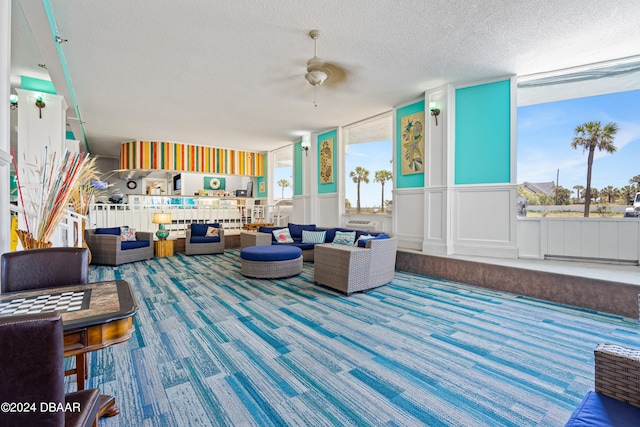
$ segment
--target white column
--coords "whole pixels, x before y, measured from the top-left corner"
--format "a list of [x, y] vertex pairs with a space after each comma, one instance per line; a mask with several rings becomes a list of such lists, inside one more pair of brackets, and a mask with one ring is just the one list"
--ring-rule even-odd
[[[66, 116], [67, 104], [63, 96], [20, 89], [16, 89], [19, 98], [18, 119], [18, 141], [16, 153], [16, 159], [24, 206], [32, 206], [31, 201], [39, 198], [41, 185], [39, 181], [40, 175], [33, 172], [39, 168], [44, 167], [51, 155], [56, 152], [56, 163], [63, 156], [66, 150]], [[41, 96], [45, 106], [39, 109], [36, 105], [36, 100]], [[25, 225], [23, 217], [19, 217], [19, 228], [24, 230]], [[54, 247], [59, 243], [53, 240]], [[33, 208], [27, 211], [33, 212]]]
[[0, 253], [4, 253], [10, 251], [10, 215], [9, 211], [10, 199], [10, 165], [11, 161], [10, 150], [10, 110], [9, 106], [10, 84], [11, 42], [11, 1], [0, 1], [0, 8], [0, 120], [0, 222], [1, 226], [0, 233]]

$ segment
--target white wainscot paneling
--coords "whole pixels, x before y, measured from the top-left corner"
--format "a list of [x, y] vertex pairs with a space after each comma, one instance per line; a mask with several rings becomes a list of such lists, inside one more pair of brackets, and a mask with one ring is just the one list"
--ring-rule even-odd
[[338, 208], [339, 200], [337, 194], [334, 193], [330, 194], [322, 194], [317, 196], [317, 224], [321, 226], [338, 226], [340, 220], [338, 212], [339, 212]]
[[542, 218], [519, 218], [517, 222], [517, 236], [518, 256], [521, 258], [531, 258], [540, 259], [543, 257], [542, 248]]
[[457, 192], [457, 241], [476, 241], [502, 243], [509, 243], [511, 239], [511, 225], [512, 221], [510, 208], [511, 204], [511, 191], [507, 189], [502, 190], [492, 189], [485, 190], [463, 190]]
[[426, 239], [436, 241], [444, 241], [446, 237], [446, 229], [445, 214], [446, 210], [445, 201], [445, 192], [443, 191], [433, 192], [431, 191], [426, 194], [427, 206], [427, 232]]
[[621, 218], [544, 218], [543, 221], [547, 223], [545, 236], [547, 243], [546, 248], [543, 248], [543, 254], [549, 256], [603, 259], [607, 260], [636, 261], [640, 258], [640, 223], [637, 219]]
[[415, 249], [421, 249], [424, 238], [424, 191], [421, 187], [420, 189], [398, 190], [394, 190], [394, 204], [393, 209], [396, 216], [396, 234], [399, 247]]

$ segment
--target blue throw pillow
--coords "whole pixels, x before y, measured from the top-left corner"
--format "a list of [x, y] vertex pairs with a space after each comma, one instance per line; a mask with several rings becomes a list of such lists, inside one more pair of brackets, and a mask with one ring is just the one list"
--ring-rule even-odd
[[95, 233], [96, 234], [104, 234], [120, 236], [121, 234], [121, 227], [111, 227], [107, 228], [96, 228]]
[[298, 224], [288, 223], [288, 228], [290, 232], [292, 238], [302, 238], [302, 230], [315, 231], [316, 229], [316, 225], [314, 224]]
[[314, 244], [325, 243], [326, 231], [316, 231], [302, 230], [302, 243], [312, 243]]
[[336, 229], [337, 228], [317, 228], [316, 231], [326, 231], [325, 242], [327, 243], [331, 243], [335, 237]]
[[356, 232], [354, 231], [350, 232], [336, 231], [333, 241], [334, 244], [340, 244], [344, 245], [353, 246], [355, 239]]

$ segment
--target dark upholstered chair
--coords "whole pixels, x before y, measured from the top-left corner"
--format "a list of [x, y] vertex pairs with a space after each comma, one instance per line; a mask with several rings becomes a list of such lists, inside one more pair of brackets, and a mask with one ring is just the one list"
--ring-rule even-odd
[[[101, 264], [115, 266], [126, 263], [151, 259], [154, 257], [153, 232], [136, 232], [136, 241], [130, 242], [122, 242], [120, 236], [120, 227], [113, 227], [102, 229], [86, 229], [84, 235], [85, 242], [91, 251], [92, 257], [91, 264]], [[107, 231], [114, 230], [113, 234]]]
[[[224, 253], [225, 245], [225, 241], [224, 230], [219, 223], [205, 224], [191, 223], [186, 231], [185, 246], [185, 255], [212, 254], [220, 254]], [[208, 237], [205, 235], [209, 226], [211, 226], [218, 229], [218, 237]]]
[[[61, 247], [54, 247], [50, 248], [33, 249], [2, 254], [0, 262], [1, 266], [1, 293], [12, 292], [88, 283], [88, 258], [89, 250], [85, 248]], [[77, 374], [77, 380], [79, 387], [84, 388], [84, 381], [87, 377], [86, 352], [75, 357], [77, 367], [66, 372], [67, 375]]]
[[77, 284], [86, 284], [88, 280], [88, 249], [84, 248], [62, 247], [54, 247], [50, 248], [34, 249], [1, 254], [1, 293]]
[[91, 389], [64, 394], [63, 335], [62, 320], [58, 312], [40, 314], [12, 316], [0, 318], [0, 340], [2, 347], [0, 354], [0, 402], [13, 402], [17, 405], [22, 405], [22, 410], [4, 411], [0, 414], [0, 425], [15, 426], [97, 426], [97, 415], [99, 408], [99, 389]]

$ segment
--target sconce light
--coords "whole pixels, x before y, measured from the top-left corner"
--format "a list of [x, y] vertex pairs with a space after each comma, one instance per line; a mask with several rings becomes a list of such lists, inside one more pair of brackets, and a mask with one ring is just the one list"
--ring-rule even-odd
[[13, 110], [17, 109], [18, 107], [18, 96], [14, 94], [11, 94], [10, 97], [10, 109]]
[[38, 109], [39, 107], [39, 117], [41, 120], [42, 116], [42, 107], [43, 109], [46, 105], [43, 99], [42, 95], [38, 95], [36, 98], [35, 104]]
[[304, 152], [306, 157], [308, 155], [308, 151], [310, 147], [310, 142], [306, 140], [303, 140], [301, 143], [301, 147]]
[[440, 113], [440, 109], [437, 108], [437, 105], [435, 101], [431, 101], [429, 104], [430, 112], [431, 110], [431, 115], [435, 117], [435, 122], [436, 126], [438, 125], [438, 121], [437, 118]]

